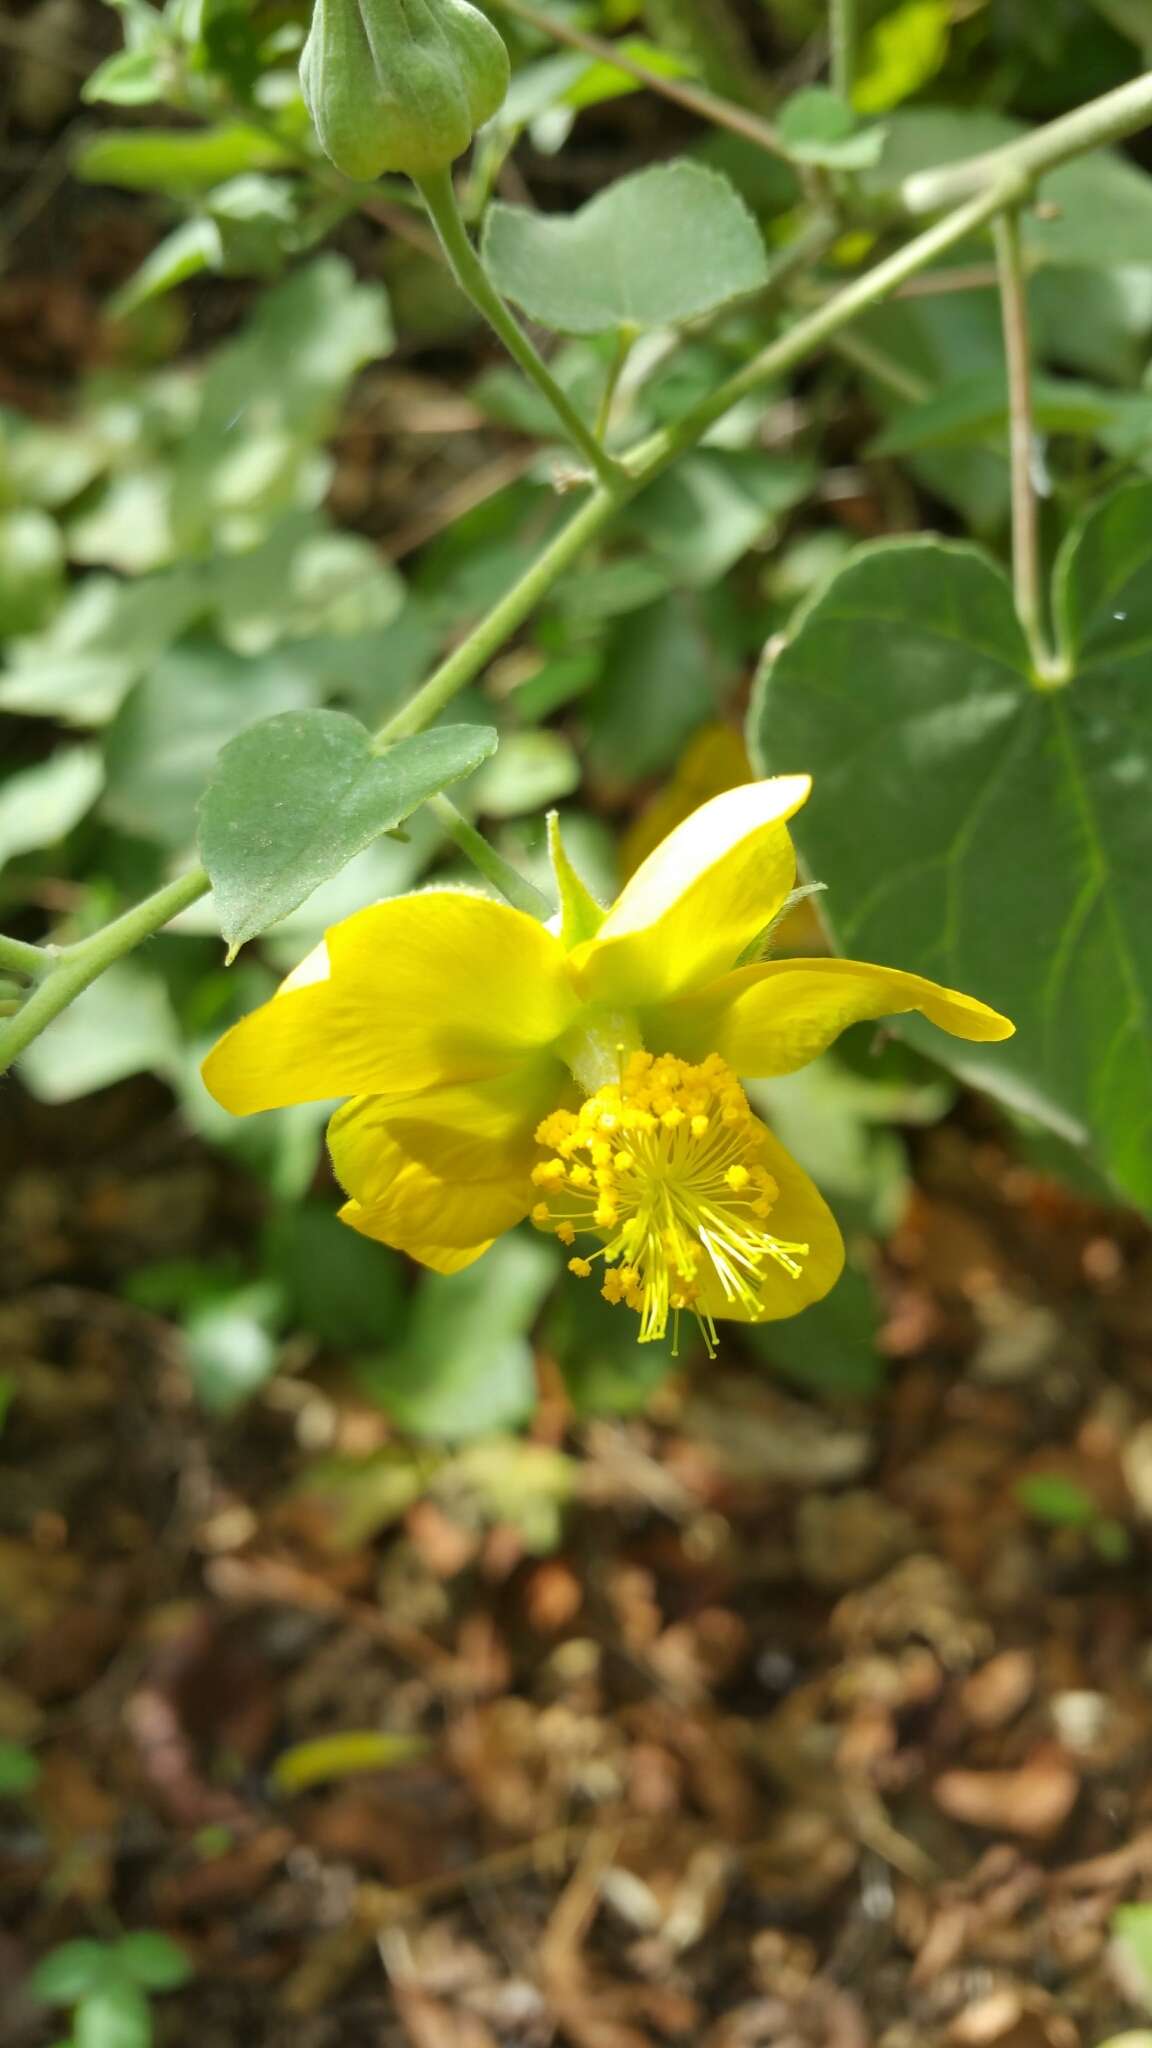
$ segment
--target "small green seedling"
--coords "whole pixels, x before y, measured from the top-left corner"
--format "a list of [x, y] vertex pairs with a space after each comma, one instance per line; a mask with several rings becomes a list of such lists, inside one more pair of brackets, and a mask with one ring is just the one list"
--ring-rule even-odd
[[30, 1988], [34, 1996], [47, 2004], [71, 2007], [72, 2032], [54, 2048], [151, 2048], [153, 2033], [150, 1994], [174, 1989], [185, 1983], [192, 1973], [188, 1958], [178, 1946], [162, 1933], [140, 1930], [109, 1943], [87, 1938], [66, 1942], [44, 1957], [32, 1974]]

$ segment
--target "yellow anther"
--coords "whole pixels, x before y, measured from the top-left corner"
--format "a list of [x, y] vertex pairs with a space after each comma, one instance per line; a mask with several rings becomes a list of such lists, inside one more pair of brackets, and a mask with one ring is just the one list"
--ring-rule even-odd
[[[602, 1294], [612, 1304], [625, 1304], [640, 1316], [640, 1341], [660, 1339], [685, 1309], [695, 1315], [710, 1351], [714, 1351], [714, 1315], [730, 1313], [754, 1320], [763, 1313], [764, 1286], [775, 1270], [797, 1276], [808, 1247], [780, 1240], [763, 1226], [779, 1192], [763, 1161], [766, 1136], [735, 1077], [717, 1054], [696, 1065], [669, 1054], [640, 1052], [621, 1059], [620, 1078], [597, 1091], [576, 1111], [556, 1111], [538, 1126], [537, 1140], [551, 1155], [532, 1171], [535, 1185], [565, 1194], [563, 1214], [541, 1201], [531, 1215], [568, 1247], [584, 1232], [601, 1239], [603, 1264]], [[593, 1262], [577, 1255], [568, 1262], [574, 1275], [589, 1277]]]

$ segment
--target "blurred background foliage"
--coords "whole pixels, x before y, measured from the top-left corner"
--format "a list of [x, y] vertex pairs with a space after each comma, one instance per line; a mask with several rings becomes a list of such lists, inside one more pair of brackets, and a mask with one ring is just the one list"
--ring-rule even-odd
[[[3, 18], [4, 112], [19, 175], [0, 221], [0, 260], [23, 281], [30, 241], [46, 250], [41, 303], [0, 291], [10, 364], [0, 377], [0, 924], [33, 936], [47, 911], [78, 936], [164, 880], [192, 851], [196, 804], [220, 746], [269, 713], [331, 704], [378, 724], [530, 561], [562, 515], [554, 474], [570, 460], [541, 401], [501, 359], [448, 279], [405, 182], [351, 188], [317, 157], [295, 81], [306, 10], [259, 0], [37, 1]], [[500, 749], [456, 794], [510, 858], [545, 885], [542, 809], [560, 806], [567, 844], [595, 889], [606, 896], [670, 823], [751, 772], [740, 731], [759, 654], [860, 540], [925, 527], [1006, 549], [1009, 503], [1004, 366], [995, 282], [981, 244], [861, 319], [793, 382], [745, 402], [631, 506], [450, 715], [497, 726]], [[381, 838], [225, 970], [210, 907], [203, 904], [94, 986], [33, 1045], [19, 1072], [33, 1103], [58, 1107], [152, 1075], [141, 1112], [223, 1154], [253, 1190], [241, 1231], [228, 1219], [199, 1258], [147, 1262], [128, 1278], [129, 1298], [177, 1325], [200, 1400], [227, 1413], [292, 1357], [338, 1351], [403, 1432], [436, 1446], [519, 1427], [533, 1412], [543, 1357], [579, 1412], [629, 1411], [645, 1401], [672, 1363], [587, 1290], [559, 1278], [552, 1247], [522, 1233], [456, 1278], [425, 1277], [338, 1225], [322, 1146], [323, 1106], [232, 1121], [205, 1096], [196, 1064], [219, 1029], [267, 994], [332, 921], [371, 899], [463, 870], [434, 821], [419, 812], [399, 838]], [[877, 0], [865, 7], [854, 129], [827, 135], [797, 99], [824, 71], [825, 8], [810, 0], [549, 0], [554, 22], [613, 38], [633, 61], [765, 115], [789, 102], [790, 163], [698, 120], [601, 58], [563, 45], [510, 4], [491, 7], [515, 61], [509, 101], [479, 137], [461, 192], [473, 218], [491, 195], [571, 213], [612, 179], [674, 154], [722, 168], [754, 211], [770, 255], [790, 241], [813, 191], [847, 165], [859, 173], [841, 235], [790, 290], [810, 305], [886, 242], [902, 177], [998, 142], [1122, 82], [1152, 56], [1148, 10], [1137, 0]], [[1152, 393], [1144, 383], [1152, 324], [1152, 179], [1130, 160], [1096, 154], [1067, 170], [1056, 216], [1028, 221], [1045, 525], [1061, 533], [1103, 489], [1152, 469]], [[833, 1199], [852, 1249], [843, 1287], [797, 1322], [739, 1334], [730, 1347], [826, 1397], [862, 1395], [877, 1384], [875, 1250], [903, 1214], [917, 1132], [945, 1117], [990, 1118], [919, 1052], [860, 1030], [802, 1074], [754, 1091], [786, 1142]], [[670, 420], [764, 343], [778, 312], [755, 296], [675, 333], [654, 325], [620, 364], [603, 334], [560, 339], [550, 357], [556, 377], [590, 415], [604, 401], [616, 444]], [[363, 1528], [397, 1513], [429, 1469], [416, 1458], [342, 1476], [344, 1511]], [[565, 1487], [564, 1460], [499, 1473], [544, 1542]], [[1020, 1151], [1095, 1192], [1106, 1186], [1089, 1161], [1017, 1116]], [[824, 944], [810, 904], [796, 911], [784, 951]]]

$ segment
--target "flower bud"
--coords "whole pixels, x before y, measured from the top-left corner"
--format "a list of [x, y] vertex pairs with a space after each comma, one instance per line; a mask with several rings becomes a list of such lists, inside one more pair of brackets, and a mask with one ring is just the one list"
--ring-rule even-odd
[[487, 18], [466, 0], [318, 0], [300, 66], [302, 90], [322, 146], [339, 171], [358, 181], [368, 181], [389, 170], [422, 176], [444, 168], [465, 150], [477, 129], [501, 104], [508, 87], [509, 63], [504, 43]]

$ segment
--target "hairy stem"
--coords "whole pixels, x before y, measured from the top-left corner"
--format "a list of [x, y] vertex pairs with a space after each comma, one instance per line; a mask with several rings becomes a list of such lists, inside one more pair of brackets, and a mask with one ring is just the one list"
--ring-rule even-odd
[[980, 191], [997, 187], [1008, 174], [1031, 182], [1070, 159], [1133, 134], [1152, 121], [1152, 72], [1147, 73], [1006, 145], [955, 164], [913, 174], [901, 187], [902, 204], [912, 213], [928, 212], [952, 205]]
[[51, 970], [54, 957], [43, 948], [0, 934], [0, 966], [24, 977], [38, 981]]
[[522, 370], [547, 399], [569, 437], [604, 486], [611, 488], [618, 477], [618, 465], [606, 454], [491, 283], [469, 237], [458, 209], [450, 167], [415, 180], [459, 287], [487, 321]]
[[857, 39], [857, 0], [829, 0], [830, 82], [833, 90], [845, 101], [851, 101], [856, 69]]
[[137, 947], [204, 894], [211, 887], [207, 873], [199, 867], [169, 883], [94, 934], [58, 951], [49, 970], [15, 1015], [0, 1028], [0, 1074], [6, 1072], [14, 1059], [88, 986], [113, 963]]
[[1000, 215], [994, 223], [1009, 397], [1013, 580], [1016, 610], [1039, 675], [1046, 675], [1052, 664], [1043, 626], [1037, 511], [1034, 475], [1035, 449], [1031, 381], [1031, 355], [1026, 283], [1021, 247], [1019, 213], [1014, 207]]
[[554, 907], [543, 894], [493, 847], [448, 798], [438, 795], [429, 799], [427, 807], [460, 850], [499, 891], [512, 906], [537, 919], [546, 919], [552, 915]]

